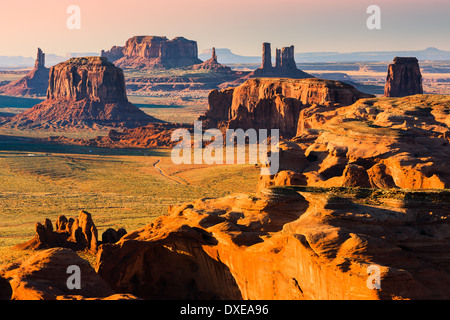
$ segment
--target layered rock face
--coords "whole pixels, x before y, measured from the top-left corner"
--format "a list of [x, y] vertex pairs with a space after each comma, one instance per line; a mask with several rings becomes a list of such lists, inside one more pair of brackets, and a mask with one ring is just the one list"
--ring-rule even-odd
[[210, 107], [201, 120], [210, 120], [214, 126], [219, 122], [225, 122], [228, 128], [241, 128], [245, 130], [250, 128], [259, 129], [279, 129], [282, 136], [286, 138], [290, 138], [296, 135], [299, 118], [301, 110], [312, 105], [335, 106], [343, 106], [352, 104], [359, 99], [373, 96], [360, 92], [350, 85], [335, 81], [316, 79], [280, 79], [265, 78], [261, 79], [250, 79], [238, 87], [220, 90], [212, 90], [208, 98]]
[[[147, 226], [127, 235], [115, 244], [101, 246], [96, 269], [103, 279], [117, 292], [133, 294], [145, 299], [242, 299], [259, 300], [286, 299], [448, 299], [450, 292], [450, 271], [446, 253], [450, 244], [449, 221], [445, 207], [449, 205], [448, 193], [368, 192], [363, 199], [358, 200], [357, 190], [292, 188], [267, 189], [256, 195], [237, 195], [216, 199], [203, 199], [170, 208], [168, 213]], [[380, 272], [380, 289], [375, 289], [369, 285], [370, 268], [375, 266]]]
[[403, 97], [418, 94], [423, 94], [422, 77], [418, 61], [416, 58], [410, 57], [395, 57], [393, 63], [388, 66], [388, 73], [385, 86], [385, 91], [384, 96], [389, 97]]
[[32, 96], [45, 96], [48, 87], [49, 77], [49, 69], [45, 67], [45, 55], [40, 48], [38, 48], [36, 61], [34, 69], [24, 77], [18, 80], [1, 87], [0, 88], [0, 93], [7, 95]]
[[145, 69], [148, 68], [164, 68], [168, 69], [172, 68], [189, 66], [203, 62], [198, 58], [198, 50], [196, 41], [188, 40], [182, 37], [177, 37], [170, 40], [165, 37], [155, 36], [138, 36], [128, 39], [124, 47], [114, 46], [110, 51], [101, 51], [101, 56], [106, 58], [117, 66], [123, 68]]
[[[281, 185], [298, 184], [311, 186], [389, 188], [416, 189], [441, 189], [450, 187], [450, 173], [449, 116], [450, 100], [449, 96], [417, 95], [412, 97], [363, 99], [350, 106], [337, 108], [327, 108], [316, 106], [303, 109], [300, 114], [297, 136], [293, 140], [294, 147], [282, 148], [284, 156], [291, 154], [299, 160], [286, 164], [277, 175], [261, 177], [259, 185], [260, 190], [272, 185]], [[284, 178], [288, 174], [303, 178], [290, 181]]]
[[120, 126], [135, 126], [144, 125], [157, 120], [146, 114], [128, 101], [126, 94], [125, 82], [122, 70], [100, 57], [88, 57], [86, 58], [73, 58], [51, 68], [47, 93], [47, 100], [35, 106], [31, 109], [13, 118], [10, 125], [19, 126], [46, 126], [54, 124], [61, 126], [75, 126], [81, 124], [90, 125], [94, 124]]

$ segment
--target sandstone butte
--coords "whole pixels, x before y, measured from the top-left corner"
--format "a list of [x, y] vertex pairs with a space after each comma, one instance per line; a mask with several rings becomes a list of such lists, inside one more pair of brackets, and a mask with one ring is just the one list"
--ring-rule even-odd
[[[360, 93], [336, 84], [338, 91], [323, 89], [325, 81], [315, 79], [313, 89], [308, 85], [308, 100], [301, 100], [301, 89], [292, 90], [292, 80], [279, 80], [284, 85], [274, 85], [274, 79], [255, 79], [242, 87], [246, 90], [231, 89], [229, 95], [213, 93], [227, 111], [214, 115], [227, 126], [230, 120], [233, 101], [243, 101], [238, 109], [255, 110], [248, 101], [252, 98], [255, 104], [275, 99], [297, 99], [301, 108], [292, 140], [280, 142], [280, 173], [262, 178], [254, 194], [237, 194], [215, 199], [202, 199], [170, 207], [168, 212], [143, 228], [129, 232], [114, 243], [103, 243], [97, 247], [95, 271], [110, 288], [104, 295], [121, 294], [127, 298], [160, 299], [450, 299], [450, 266], [448, 252], [450, 246], [448, 172], [449, 154], [448, 111], [450, 107], [450, 96], [418, 95], [401, 98], [357, 97]], [[22, 287], [12, 265], [0, 270], [0, 283], [19, 300], [22, 296], [13, 292]], [[380, 289], [369, 286], [369, 271], [374, 265], [380, 272]], [[255, 119], [253, 112], [245, 112], [249, 119]], [[64, 291], [51, 295], [65, 297]]]
[[45, 68], [45, 55], [40, 48], [38, 48], [36, 61], [35, 66], [27, 75], [20, 79], [12, 82], [0, 87], [0, 94], [10, 95], [31, 96], [45, 96], [47, 90], [49, 78], [49, 68]]
[[136, 127], [159, 121], [145, 113], [129, 102], [127, 98], [123, 71], [115, 66], [104, 58], [98, 57], [84, 57], [82, 58], [72, 58], [51, 68], [47, 93], [47, 99], [41, 103], [11, 119], [9, 126], [34, 128], [39, 127], [47, 128], [52, 126], [61, 127], [92, 126], [93, 124], [111, 126]]

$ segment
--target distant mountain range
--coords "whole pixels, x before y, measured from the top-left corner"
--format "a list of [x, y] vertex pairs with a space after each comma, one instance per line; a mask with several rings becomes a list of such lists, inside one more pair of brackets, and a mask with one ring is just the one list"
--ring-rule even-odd
[[[431, 47], [423, 50], [411, 51], [380, 51], [358, 52], [341, 53], [339, 52], [319, 52], [299, 53], [295, 54], [295, 59], [297, 63], [328, 62], [367, 62], [392, 61], [395, 56], [417, 57], [420, 61], [429, 60], [450, 60], [450, 51], [445, 51]], [[216, 53], [218, 57], [218, 62], [225, 64], [244, 63], [261, 63], [261, 56], [243, 56], [232, 53], [230, 49], [216, 49]], [[211, 56], [211, 49], [202, 51], [199, 55], [199, 58], [203, 60], [209, 59]]]
[[[392, 61], [395, 56], [409, 56], [418, 58], [419, 61], [432, 60], [450, 60], [450, 52], [431, 47], [423, 50], [411, 51], [379, 51], [357, 52], [339, 53], [341, 52], [319, 52], [299, 53], [295, 54], [295, 59], [297, 63], [332, 62], [367, 62]], [[245, 56], [236, 54], [227, 48], [216, 48], [216, 53], [218, 58], [218, 62], [224, 64], [246, 64], [261, 63], [261, 56]], [[11, 56], [0, 56], [0, 68], [25, 68], [34, 66], [35, 57]], [[64, 56], [50, 54], [46, 54], [46, 66], [50, 67], [59, 63], [67, 60], [72, 57], [89, 56], [99, 56], [100, 53], [86, 52], [84, 53], [70, 53]], [[198, 55], [201, 60], [205, 61], [211, 58], [211, 48], [203, 51]]]

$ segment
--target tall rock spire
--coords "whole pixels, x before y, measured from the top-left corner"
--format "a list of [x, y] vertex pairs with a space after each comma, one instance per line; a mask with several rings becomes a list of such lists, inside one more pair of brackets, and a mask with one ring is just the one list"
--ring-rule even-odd
[[423, 94], [422, 77], [419, 64], [417, 58], [413, 57], [395, 57], [393, 63], [389, 65], [388, 70], [387, 80], [386, 80], [384, 96], [389, 97], [401, 97], [418, 94]]
[[275, 68], [277, 69], [281, 68], [281, 50], [277, 48], [276, 51]]

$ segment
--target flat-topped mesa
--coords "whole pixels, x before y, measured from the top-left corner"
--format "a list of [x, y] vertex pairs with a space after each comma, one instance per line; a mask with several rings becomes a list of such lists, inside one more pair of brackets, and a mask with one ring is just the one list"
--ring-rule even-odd
[[261, 67], [257, 69], [253, 72], [248, 75], [248, 78], [263, 77], [278, 77], [276, 78], [284, 77], [296, 79], [312, 78], [314, 77], [298, 69], [295, 62], [294, 55], [294, 46], [284, 47], [281, 49], [276, 49], [275, 68], [272, 64], [271, 49], [271, 44], [264, 42], [262, 48], [262, 63]]
[[384, 96], [389, 97], [403, 97], [418, 94], [423, 94], [422, 77], [419, 64], [417, 58], [411, 57], [395, 57], [392, 64], [389, 65], [387, 78], [386, 80]]
[[47, 100], [16, 116], [12, 119], [9, 125], [16, 127], [18, 126], [37, 127], [46, 126], [71, 127], [90, 126], [94, 124], [124, 127], [133, 127], [159, 121], [148, 115], [128, 101], [126, 93], [125, 81], [123, 71], [110, 62], [104, 57], [80, 57], [70, 59], [51, 68], [47, 93]]
[[202, 62], [198, 57], [198, 50], [196, 41], [189, 40], [183, 37], [177, 37], [170, 40], [164, 36], [136, 36], [127, 40], [124, 47], [116, 46], [112, 47], [109, 51], [102, 50], [101, 56], [106, 58], [117, 66], [123, 68], [135, 68], [140, 69], [151, 68], [171, 68], [191, 66]]

